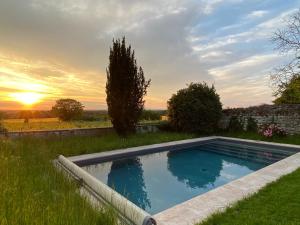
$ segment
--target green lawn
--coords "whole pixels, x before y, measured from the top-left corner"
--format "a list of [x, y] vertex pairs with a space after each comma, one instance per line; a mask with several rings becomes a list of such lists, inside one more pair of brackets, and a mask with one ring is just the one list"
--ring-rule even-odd
[[72, 182], [67, 181], [62, 174], [56, 171], [51, 162], [59, 154], [63, 154], [67, 156], [103, 151], [112, 149], [151, 144], [195, 137], [193, 135], [170, 133], [152, 133], [148, 134], [141, 134], [122, 139], [114, 135], [109, 135], [101, 137], [77, 137], [41, 139], [28, 138], [11, 140], [7, 139], [0, 139], [0, 225], [67, 225], [112, 225], [116, 224], [115, 217], [111, 211], [103, 210], [97, 212], [90, 207], [89, 203], [79, 196], [76, 192], [76, 185]]
[[[276, 182], [270, 184], [253, 196], [239, 202], [232, 207], [227, 209], [225, 212], [213, 215], [206, 221], [198, 225], [206, 225], [293, 225], [300, 224], [300, 168], [296, 171], [283, 177]], [[243, 132], [241, 133], [223, 133], [222, 135], [227, 136], [250, 139], [260, 140], [300, 145], [300, 135], [269, 139], [263, 138], [259, 135], [252, 133]]]

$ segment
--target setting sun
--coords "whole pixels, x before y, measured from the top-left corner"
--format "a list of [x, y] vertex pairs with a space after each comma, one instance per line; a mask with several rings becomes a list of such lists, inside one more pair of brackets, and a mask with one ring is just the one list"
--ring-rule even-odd
[[30, 105], [34, 104], [38, 102], [42, 99], [43, 95], [38, 93], [32, 92], [21, 92], [19, 93], [15, 93], [11, 94], [11, 98], [12, 97], [17, 101], [25, 105]]

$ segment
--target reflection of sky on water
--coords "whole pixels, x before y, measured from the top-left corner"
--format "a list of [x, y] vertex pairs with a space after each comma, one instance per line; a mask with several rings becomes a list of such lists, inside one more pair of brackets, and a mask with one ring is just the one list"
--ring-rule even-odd
[[157, 213], [212, 189], [248, 174], [265, 166], [265, 164], [258, 163], [207, 151], [203, 151], [198, 148], [192, 148], [184, 151], [164, 152], [137, 157], [98, 164], [84, 167], [87, 171], [98, 179], [107, 184], [136, 204], [151, 214]]

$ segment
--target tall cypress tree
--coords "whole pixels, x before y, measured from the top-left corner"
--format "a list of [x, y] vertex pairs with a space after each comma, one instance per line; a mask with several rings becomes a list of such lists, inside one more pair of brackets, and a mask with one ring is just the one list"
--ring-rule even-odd
[[144, 73], [141, 67], [138, 68], [135, 57], [134, 50], [132, 50], [130, 44], [127, 48], [124, 36], [121, 42], [121, 39], [113, 40], [113, 46], [110, 48], [109, 65], [107, 69], [107, 79], [106, 88], [108, 111], [110, 117], [114, 128], [119, 135], [124, 136], [130, 133], [134, 133], [135, 132], [139, 117], [140, 117], [144, 107], [144, 102], [143, 98], [146, 94], [147, 89], [150, 84], [150, 80], [145, 81]]

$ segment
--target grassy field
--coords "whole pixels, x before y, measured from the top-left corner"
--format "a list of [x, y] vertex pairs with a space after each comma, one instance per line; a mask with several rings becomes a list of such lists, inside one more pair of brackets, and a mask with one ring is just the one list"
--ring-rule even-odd
[[[79, 121], [81, 120], [76, 121], [72, 121], [64, 122], [66, 121], [61, 121], [57, 118], [43, 118], [39, 119], [30, 119], [28, 123], [24, 123], [24, 119], [7, 119], [2, 121], [2, 123], [7, 130], [10, 131], [20, 131], [41, 130], [51, 130], [60, 129], [81, 128], [88, 128], [105, 127], [109, 127], [112, 125], [110, 121]], [[149, 123], [158, 122], [160, 121], [141, 121], [141, 123]]]
[[[232, 207], [227, 209], [225, 212], [216, 214], [212, 216], [206, 221], [198, 225], [296, 225], [300, 224], [300, 168], [296, 171], [283, 177], [276, 182], [270, 184], [253, 196], [239, 202]], [[276, 142], [300, 145], [300, 135], [269, 139], [264, 138], [257, 134], [253, 133], [242, 132], [240, 133], [224, 133], [221, 135], [242, 138]]]
[[114, 135], [109, 135], [101, 137], [79, 137], [40, 139], [35, 139], [31, 138], [10, 140], [8, 139], [0, 139], [0, 225], [15, 225], [19, 224], [26, 225], [116, 225], [116, 218], [110, 210], [101, 210], [97, 212], [82, 198], [76, 192], [76, 185], [66, 180], [62, 174], [56, 171], [52, 165], [51, 160], [57, 157], [58, 154], [63, 154], [67, 156], [104, 151], [119, 148], [157, 143], [194, 137], [193, 135], [172, 133], [152, 133], [135, 135], [125, 139], [120, 138]]

